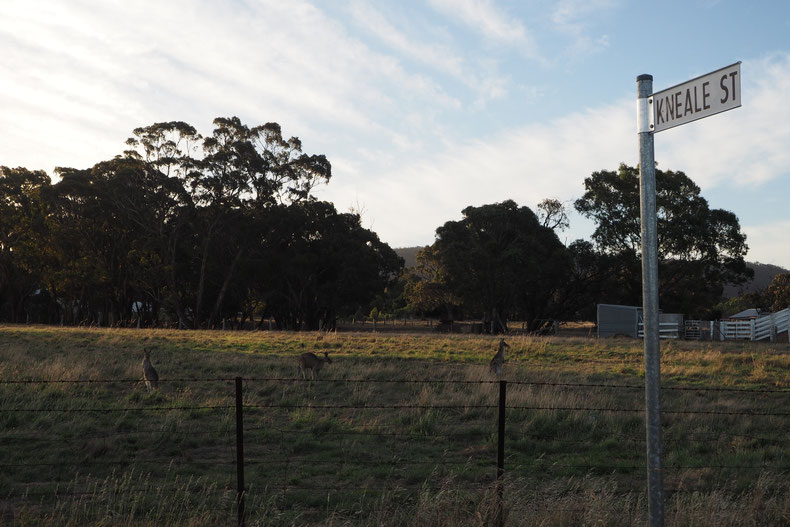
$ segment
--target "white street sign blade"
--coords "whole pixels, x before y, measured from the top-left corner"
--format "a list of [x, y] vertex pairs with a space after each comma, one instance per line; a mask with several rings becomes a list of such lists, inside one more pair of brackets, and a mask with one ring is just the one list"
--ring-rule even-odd
[[719, 113], [741, 106], [740, 71], [740, 61], [729, 66], [653, 94], [648, 99], [648, 103], [652, 108], [650, 130], [656, 132], [664, 130]]

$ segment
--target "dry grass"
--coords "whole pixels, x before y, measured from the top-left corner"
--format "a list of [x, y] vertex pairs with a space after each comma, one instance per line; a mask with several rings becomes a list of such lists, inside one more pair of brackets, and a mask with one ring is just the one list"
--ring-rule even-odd
[[[498, 340], [487, 336], [374, 333], [186, 332], [162, 330], [88, 329], [7, 326], [0, 328], [0, 380], [85, 380], [117, 382], [0, 384], [0, 517], [8, 525], [216, 525], [232, 523], [234, 516], [234, 420], [232, 408], [200, 409], [195, 407], [232, 406], [234, 376], [246, 377], [244, 396], [249, 525], [418, 526], [490, 526], [494, 508], [497, 387], [486, 368]], [[506, 353], [505, 377], [508, 381], [505, 502], [506, 526], [645, 525], [644, 422], [638, 410], [643, 405], [641, 343], [634, 340], [514, 336]], [[664, 427], [668, 525], [786, 525], [790, 520], [788, 431], [787, 392], [773, 393], [769, 389], [790, 389], [788, 345], [671, 342], [662, 344], [664, 386], [714, 388], [718, 390], [664, 390]], [[297, 355], [305, 351], [329, 351], [333, 360], [318, 382], [295, 381]], [[160, 391], [148, 394], [139, 383], [143, 347], [154, 350], [152, 359], [162, 378]], [[21, 412], [12, 410], [54, 408], [69, 412]]]

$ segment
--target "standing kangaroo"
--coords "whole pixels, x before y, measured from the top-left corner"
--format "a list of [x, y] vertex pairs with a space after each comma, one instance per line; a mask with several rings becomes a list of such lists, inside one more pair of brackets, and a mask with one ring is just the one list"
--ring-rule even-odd
[[496, 376], [501, 378], [504, 361], [504, 351], [506, 347], [509, 348], [510, 346], [506, 343], [504, 339], [500, 339], [497, 353], [495, 355], [490, 362], [490, 369], [491, 373], [496, 375]]
[[320, 358], [313, 353], [307, 352], [300, 355], [298, 359], [298, 370], [302, 375], [305, 380], [306, 378], [306, 370], [310, 368], [312, 378], [316, 380], [318, 373], [325, 364], [329, 364], [332, 362], [328, 355], [328, 352], [324, 352], [324, 359]]
[[149, 392], [154, 389], [158, 389], [158, 383], [159, 377], [157, 372], [150, 361], [150, 351], [144, 349], [144, 358], [142, 363], [143, 371], [143, 377], [146, 387]]

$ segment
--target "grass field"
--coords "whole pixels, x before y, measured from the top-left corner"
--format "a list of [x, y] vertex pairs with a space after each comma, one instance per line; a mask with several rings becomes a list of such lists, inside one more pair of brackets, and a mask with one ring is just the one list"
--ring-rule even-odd
[[[234, 377], [243, 377], [247, 525], [491, 526], [496, 500], [497, 408], [499, 388], [487, 371], [497, 340], [487, 336], [372, 333], [211, 332], [4, 326], [0, 328], [0, 516], [6, 525], [234, 525], [236, 495]], [[646, 517], [642, 347], [634, 340], [519, 336], [510, 338], [504, 377], [508, 381], [504, 495], [505, 525], [645, 525]], [[662, 342], [663, 424], [667, 525], [787, 525], [790, 521], [790, 355], [788, 345], [680, 342]], [[303, 351], [330, 352], [333, 361], [315, 382], [297, 379], [296, 357]], [[150, 349], [161, 379], [160, 390], [148, 393], [140, 382], [143, 347]]]

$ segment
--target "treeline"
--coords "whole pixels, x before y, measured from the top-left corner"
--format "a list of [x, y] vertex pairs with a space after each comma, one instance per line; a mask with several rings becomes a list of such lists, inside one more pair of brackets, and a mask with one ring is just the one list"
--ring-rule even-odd
[[[621, 165], [617, 171], [599, 171], [584, 180], [585, 193], [572, 204], [579, 213], [596, 222], [592, 240], [577, 240], [565, 247], [556, 234], [568, 226], [566, 205], [552, 199], [542, 201], [535, 212], [512, 201], [463, 209], [463, 220], [447, 222], [436, 230], [436, 241], [416, 255], [417, 265], [406, 274], [404, 298], [409, 308], [449, 319], [472, 315], [483, 319], [485, 329], [495, 332], [507, 331], [507, 320], [525, 320], [534, 331], [549, 319], [574, 320], [595, 320], [597, 303], [641, 305], [641, 247], [638, 168]], [[695, 318], [718, 318], [728, 306], [721, 304], [723, 285], [743, 283], [753, 275], [744, 260], [748, 247], [736, 216], [727, 210], [711, 209], [695, 183], [682, 172], [657, 170], [657, 197], [660, 307], [666, 312], [682, 313]]]
[[[571, 205], [597, 225], [591, 239], [562, 244], [557, 234], [568, 227], [567, 204], [547, 198], [534, 211], [511, 200], [463, 209], [463, 218], [437, 227], [434, 243], [416, 254], [417, 265], [403, 274], [403, 260], [373, 232], [362, 227], [357, 213], [339, 213], [332, 204], [315, 199], [312, 189], [331, 180], [331, 165], [324, 155], [306, 155], [298, 138], [284, 138], [276, 122], [248, 128], [236, 117], [215, 119], [213, 132], [205, 137], [184, 122], [158, 123], [134, 130], [125, 152], [88, 169], [57, 168], [58, 181], [54, 184], [45, 172], [0, 166], [0, 320], [18, 322], [210, 328], [273, 318], [279, 329], [333, 329], [339, 317], [432, 316], [447, 320], [482, 319], [487, 332], [507, 332], [507, 320], [524, 320], [535, 330], [548, 319], [594, 319], [597, 303], [641, 305], [641, 275], [638, 168], [622, 165], [615, 171], [597, 171], [584, 180], [584, 194]], [[695, 183], [682, 172], [656, 170], [661, 309], [701, 318], [721, 317], [723, 285], [745, 283], [752, 275], [744, 260], [748, 247], [735, 214], [710, 207]]]
[[157, 123], [134, 131], [123, 154], [87, 169], [56, 168], [59, 181], [53, 184], [46, 172], [0, 166], [0, 317], [3, 321], [76, 324], [162, 326], [198, 328], [216, 327], [229, 317], [241, 324], [254, 314], [275, 318], [278, 329], [330, 329], [337, 317], [360, 310], [398, 278], [403, 261], [370, 230], [362, 228], [358, 214], [337, 212], [332, 204], [318, 200], [311, 194], [316, 185], [330, 181], [332, 168], [325, 156], [304, 154], [298, 137], [284, 138], [276, 122], [250, 128], [235, 118], [216, 118], [212, 134], [204, 137], [184, 122]]

